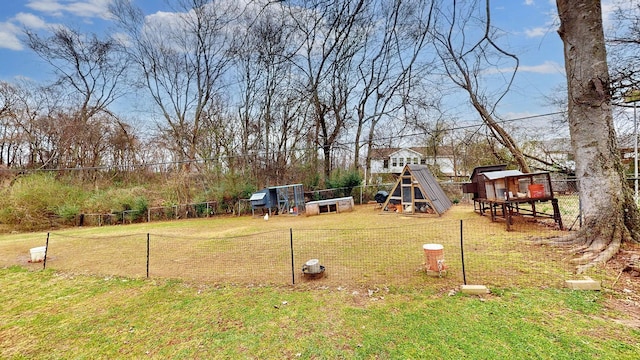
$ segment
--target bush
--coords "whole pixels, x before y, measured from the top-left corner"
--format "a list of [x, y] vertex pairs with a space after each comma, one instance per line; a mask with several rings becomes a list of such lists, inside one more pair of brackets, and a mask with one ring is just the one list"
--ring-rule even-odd
[[22, 230], [41, 230], [73, 220], [78, 213], [86, 194], [81, 188], [63, 183], [51, 174], [39, 173], [19, 177], [11, 186], [5, 189], [0, 200], [1, 211], [0, 212], [0, 222], [11, 225]]
[[80, 206], [77, 204], [62, 204], [56, 211], [57, 215], [61, 217], [66, 223], [70, 223], [74, 222], [77, 217], [80, 213]]
[[245, 199], [250, 197], [252, 193], [256, 191], [255, 185], [249, 182], [240, 174], [234, 175], [229, 173], [224, 179], [220, 185], [217, 199], [221, 210], [230, 213], [235, 213], [236, 206], [240, 199]]
[[359, 171], [353, 170], [346, 171], [338, 170], [333, 173], [332, 174], [331, 178], [326, 181], [327, 188], [336, 189], [335, 196], [338, 197], [344, 197], [352, 195], [353, 188], [362, 185], [362, 178]]

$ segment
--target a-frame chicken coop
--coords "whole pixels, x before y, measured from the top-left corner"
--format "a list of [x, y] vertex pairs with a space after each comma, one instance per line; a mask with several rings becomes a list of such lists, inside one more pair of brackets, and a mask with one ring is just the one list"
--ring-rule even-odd
[[449, 209], [452, 205], [450, 199], [448, 198], [436, 179], [425, 165], [408, 164], [403, 169], [396, 183], [385, 201], [382, 205], [383, 212], [394, 212], [408, 214], [433, 213], [441, 215]]

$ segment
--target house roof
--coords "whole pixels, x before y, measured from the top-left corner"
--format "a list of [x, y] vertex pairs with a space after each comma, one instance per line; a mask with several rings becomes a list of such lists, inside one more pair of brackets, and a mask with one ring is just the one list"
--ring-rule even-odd
[[425, 156], [425, 154], [421, 152], [417, 151], [413, 148], [400, 148], [395, 151], [389, 154], [389, 156], [393, 156], [393, 155], [404, 151], [408, 151], [420, 156]]

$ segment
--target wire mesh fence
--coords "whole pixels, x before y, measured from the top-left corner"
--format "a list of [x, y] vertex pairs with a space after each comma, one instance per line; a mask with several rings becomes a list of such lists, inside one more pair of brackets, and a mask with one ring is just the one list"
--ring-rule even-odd
[[[178, 204], [145, 208], [141, 210], [132, 209], [115, 211], [110, 213], [82, 213], [71, 219], [64, 219], [57, 217], [53, 222], [60, 226], [103, 226], [174, 220], [203, 218], [229, 214], [238, 215], [252, 214], [252, 207], [249, 199], [240, 199], [232, 205], [211, 201], [186, 204]], [[376, 195], [380, 192], [388, 192], [394, 187], [393, 183], [376, 184], [357, 186], [350, 188], [341, 188], [309, 191], [304, 194], [306, 201], [348, 196], [352, 196], [355, 203], [360, 205], [375, 202]], [[565, 227], [575, 229], [580, 228], [580, 208], [578, 198], [577, 184], [575, 180], [557, 180], [552, 182], [554, 192], [559, 204]], [[454, 204], [472, 202], [472, 194], [465, 194], [462, 189], [463, 182], [454, 182], [450, 181], [438, 183]], [[538, 209], [539, 213], [554, 213], [549, 202], [540, 204]]]
[[[307, 284], [316, 286], [416, 287], [453, 288], [461, 284], [483, 284], [494, 287], [557, 287], [573, 276], [573, 267], [569, 264], [567, 253], [561, 249], [540, 245], [538, 240], [564, 233], [542, 223], [523, 220], [514, 223], [511, 231], [506, 232], [502, 223], [484, 223], [481, 227], [465, 220], [440, 221], [436, 224], [427, 220], [418, 225], [414, 222], [404, 227], [400, 217], [388, 216], [396, 224], [392, 226], [344, 229], [280, 229], [233, 237], [196, 237], [151, 233], [141, 233], [116, 236], [80, 237], [54, 233], [49, 235], [45, 261], [41, 266], [63, 272], [143, 278], [172, 278], [214, 284], [255, 285], [276, 285]], [[444, 263], [441, 271], [426, 271], [429, 264], [424, 244], [438, 244], [443, 246]], [[322, 267], [322, 274], [308, 274], [302, 270], [310, 259], [318, 259]], [[593, 273], [591, 277], [602, 278], [603, 274]]]

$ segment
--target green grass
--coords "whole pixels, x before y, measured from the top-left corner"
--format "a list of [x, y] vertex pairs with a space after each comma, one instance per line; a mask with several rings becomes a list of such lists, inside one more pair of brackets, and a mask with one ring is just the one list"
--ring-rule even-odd
[[[512, 232], [506, 232], [504, 222], [490, 222], [488, 216], [478, 216], [470, 206], [456, 205], [442, 216], [399, 216], [395, 214], [381, 215], [379, 208], [372, 206], [362, 206], [349, 213], [304, 217], [274, 216], [266, 222], [260, 217], [217, 217], [205, 219], [57, 230], [50, 234], [47, 268], [72, 273], [138, 278], [146, 276], [146, 237], [150, 235], [150, 252], [149, 273], [151, 278], [178, 278], [188, 281], [225, 284], [291, 285], [293, 275], [301, 281], [299, 270], [307, 259], [318, 258], [327, 269], [326, 276], [316, 284], [334, 286], [358, 284], [362, 286], [429, 286], [450, 288], [462, 283], [460, 240], [460, 220], [464, 222], [465, 261], [468, 281], [493, 286], [555, 286], [571, 275], [571, 269], [560, 251], [531, 244], [528, 238], [559, 233], [551, 227], [521, 222], [514, 224]], [[47, 233], [28, 233], [0, 235], [0, 266], [20, 265], [36, 270], [43, 265], [27, 263], [29, 248], [44, 245]], [[424, 243], [438, 243], [444, 246], [448, 272], [447, 278], [436, 282], [428, 280], [422, 270], [425, 259], [422, 247]], [[290, 239], [290, 228], [293, 234], [294, 261], [292, 274]], [[604, 278], [599, 274], [589, 274], [598, 279]]]
[[523, 289], [503, 289], [495, 295], [480, 297], [457, 294], [449, 296], [427, 290], [405, 289], [377, 289], [369, 291], [355, 288], [314, 289], [282, 287], [213, 287], [166, 280], [135, 280], [114, 277], [72, 276], [49, 271], [31, 272], [19, 267], [0, 269], [0, 301], [4, 310], [0, 313], [0, 359], [131, 358], [192, 358], [327, 359], [344, 358], [367, 359], [464, 359], [636, 359], [640, 348], [637, 344], [640, 331], [605, 320], [606, 316], [621, 316], [603, 308], [605, 294], [554, 289], [539, 291]]
[[[606, 289], [602, 292], [576, 292], [562, 289], [561, 280], [568, 276], [564, 251], [530, 244], [527, 239], [558, 231], [522, 222], [506, 233], [504, 223], [493, 223], [464, 206], [455, 206], [442, 217], [412, 217], [381, 214], [371, 207], [359, 207], [352, 213], [305, 217], [276, 216], [266, 222], [260, 218], [230, 217], [94, 228], [71, 228], [51, 233], [52, 256], [45, 272], [40, 264], [28, 264], [28, 248], [44, 245], [47, 233], [21, 233], [0, 235], [0, 359], [147, 358], [365, 359], [531, 359], [636, 359], [640, 334], [636, 325], [626, 326], [615, 320], [638, 320], [611, 305], [612, 299], [626, 300], [629, 295], [623, 292], [634, 279], [617, 279], [618, 271], [607, 267], [598, 269]], [[281, 253], [272, 249], [291, 228], [297, 236], [295, 248], [300, 262], [319, 254], [329, 270], [325, 278], [290, 286], [290, 273], [278, 285], [267, 278], [255, 278], [248, 264], [266, 265], [280, 257], [289, 262], [288, 247]], [[493, 294], [481, 297], [464, 295], [455, 291], [461, 283], [456, 256], [459, 220], [463, 218], [468, 280], [489, 285]], [[443, 278], [427, 277], [421, 269], [421, 244], [429, 242], [444, 243], [450, 274]], [[144, 265], [145, 238], [148, 232], [162, 248], [161, 256], [153, 255], [151, 279], [145, 279], [139, 268]], [[188, 271], [214, 264], [219, 266], [196, 274]], [[206, 278], [212, 272], [226, 280]]]

